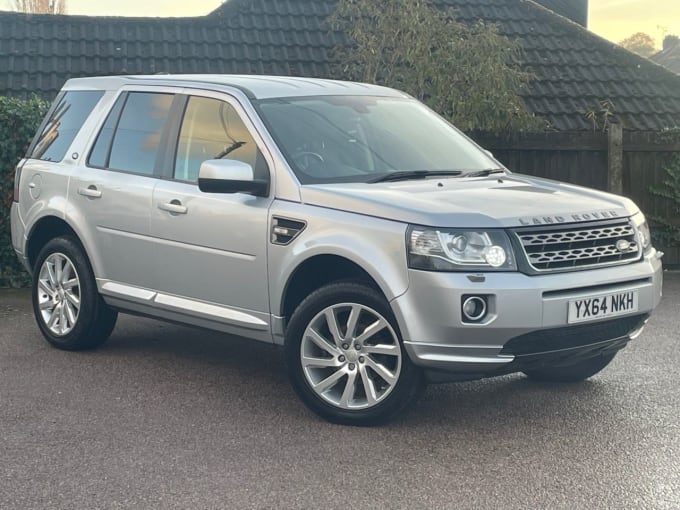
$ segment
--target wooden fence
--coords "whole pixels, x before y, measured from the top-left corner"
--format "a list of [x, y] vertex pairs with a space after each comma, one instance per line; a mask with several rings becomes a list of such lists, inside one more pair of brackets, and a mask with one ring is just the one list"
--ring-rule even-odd
[[[680, 140], [669, 141], [669, 136], [657, 133], [624, 132], [616, 125], [607, 132], [561, 132], [527, 136], [511, 140], [478, 135], [472, 137], [481, 145], [493, 152], [494, 156], [512, 171], [571, 183], [614, 192], [632, 198], [647, 216], [658, 216], [680, 222], [680, 218], [672, 218], [671, 203], [650, 193], [650, 187], [661, 187], [666, 177], [664, 167], [668, 165], [675, 154], [680, 154]], [[664, 262], [667, 267], [680, 266], [680, 246], [662, 246], [665, 255]]]

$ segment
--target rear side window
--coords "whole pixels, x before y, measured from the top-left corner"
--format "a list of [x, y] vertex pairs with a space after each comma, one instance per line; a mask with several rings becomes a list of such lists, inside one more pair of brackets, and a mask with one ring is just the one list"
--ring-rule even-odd
[[60, 96], [52, 108], [49, 116], [38, 136], [29, 157], [49, 161], [61, 161], [85, 121], [103, 95], [103, 91], [69, 91]]
[[138, 92], [132, 92], [118, 99], [98, 136], [87, 163], [93, 166], [152, 176], [160, 148], [161, 138], [167, 121], [174, 96], [170, 94]]

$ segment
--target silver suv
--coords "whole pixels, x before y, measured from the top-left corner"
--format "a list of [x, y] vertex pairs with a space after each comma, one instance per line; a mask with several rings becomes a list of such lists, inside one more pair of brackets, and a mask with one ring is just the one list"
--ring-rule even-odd
[[651, 246], [648, 227], [637, 206], [625, 198], [561, 183], [514, 174], [436, 114], [404, 93], [378, 86], [323, 80], [256, 76], [180, 75], [86, 78], [67, 81], [17, 170], [11, 217], [13, 246], [33, 277], [33, 305], [39, 329], [53, 346], [70, 350], [98, 347], [112, 332], [119, 310], [209, 328], [282, 346], [293, 387], [308, 407], [328, 420], [352, 425], [384, 422], [416, 399], [428, 382], [467, 380], [518, 372], [543, 381], [580, 381], [601, 371], [642, 328], [661, 298], [662, 278], [661, 254]]

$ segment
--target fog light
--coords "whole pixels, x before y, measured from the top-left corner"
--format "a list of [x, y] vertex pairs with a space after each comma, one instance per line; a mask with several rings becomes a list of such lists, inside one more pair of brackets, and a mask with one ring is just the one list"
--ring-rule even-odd
[[462, 312], [466, 320], [472, 322], [477, 322], [481, 320], [486, 316], [487, 310], [487, 304], [485, 298], [477, 296], [463, 297]]

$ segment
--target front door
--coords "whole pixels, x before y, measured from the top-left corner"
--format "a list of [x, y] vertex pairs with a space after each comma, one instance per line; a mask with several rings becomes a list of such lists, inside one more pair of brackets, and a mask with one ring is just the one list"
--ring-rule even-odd
[[198, 189], [197, 180], [200, 164], [207, 159], [228, 158], [246, 162], [252, 166], [257, 177], [268, 177], [268, 166], [253, 135], [254, 131], [237, 103], [228, 97], [192, 95], [188, 97], [178, 132], [176, 149], [173, 160], [165, 163], [172, 167], [165, 180], [159, 182], [154, 189], [151, 210], [151, 233], [154, 239], [155, 286], [159, 293], [155, 300], [157, 305], [201, 319], [218, 322], [227, 326], [228, 331], [248, 330], [248, 335], [267, 339], [269, 333], [269, 316], [267, 270], [268, 212], [272, 199], [244, 194], [206, 194]]

